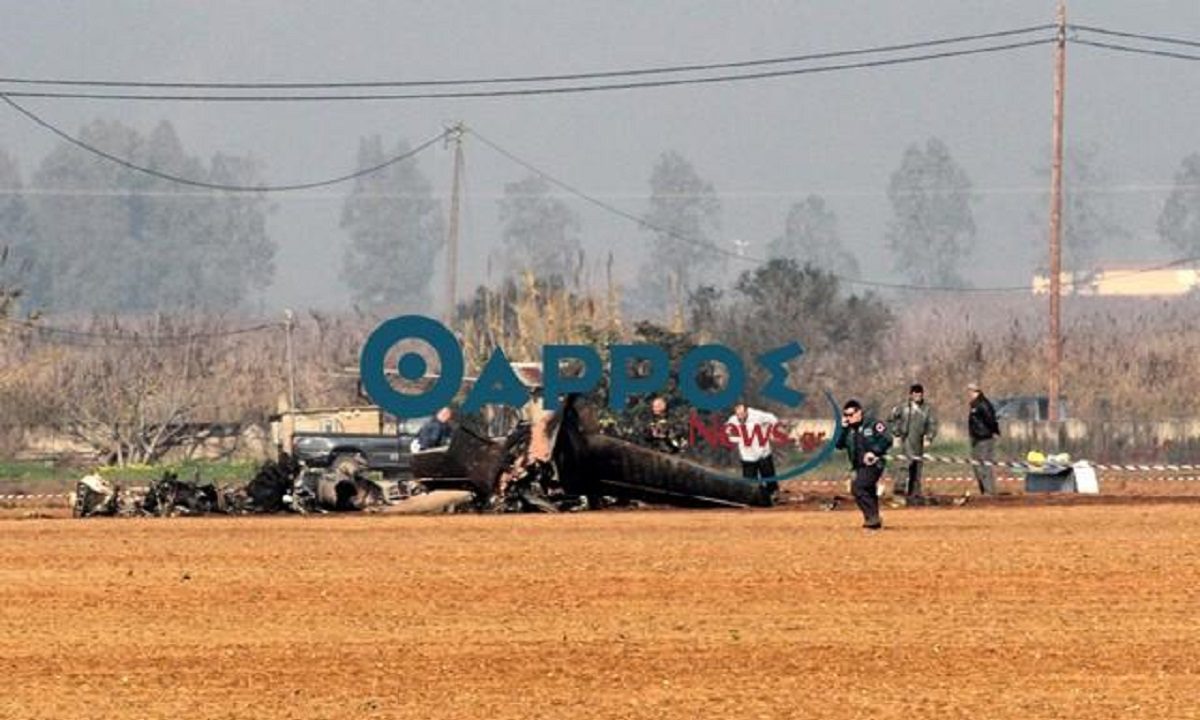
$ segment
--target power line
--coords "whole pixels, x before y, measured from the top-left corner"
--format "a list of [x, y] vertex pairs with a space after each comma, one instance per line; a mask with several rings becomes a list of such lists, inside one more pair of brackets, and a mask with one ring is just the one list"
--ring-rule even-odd
[[0, 77], [0, 83], [6, 84], [87, 87], [122, 87], [129, 88], [263, 90], [298, 89], [357, 89], [391, 87], [423, 87], [558, 82], [746, 68], [910, 50], [1027, 34], [1054, 28], [1053, 23], [1033, 26], [905, 43], [750, 60], [714, 63], [702, 63], [646, 67], [641, 68], [574, 73], [451, 79], [363, 81], [349, 82], [168, 82]]
[[1200, 60], [1200, 55], [1189, 54], [1173, 51], [1142, 48], [1115, 43], [1102, 42], [1076, 38], [1070, 41], [1074, 44], [1082, 45], [1111, 50], [1134, 54], [1140, 54], [1188, 60]]
[[[0, 188], [0, 197], [9, 196], [91, 197], [127, 197], [131, 194], [129, 188], [61, 188], [31, 186], [27, 187], [8, 187]], [[139, 188], [135, 193], [140, 197], [149, 197], [171, 199], [183, 199], [223, 197], [223, 192], [212, 190], [144, 190]], [[391, 192], [366, 191], [356, 194], [356, 198], [400, 200], [405, 199], [424, 198], [428, 195], [412, 192]], [[346, 196], [344, 192], [325, 191], [299, 194], [292, 197], [344, 200]], [[494, 197], [503, 197], [500, 193]]]
[[1163, 43], [1181, 45], [1200, 48], [1200, 41], [1166, 36], [1117, 31], [1094, 26], [1070, 24], [1067, 28], [1110, 36], [1144, 40]]
[[637, 81], [555, 87], [534, 87], [499, 90], [471, 90], [444, 92], [351, 94], [302, 94], [250, 95], [59, 92], [55, 91], [5, 91], [0, 97], [93, 99], [100, 100], [138, 100], [184, 102], [284, 102], [452, 99], [485, 98], [551, 95], [736, 82], [898, 65], [934, 60], [1008, 51], [1047, 44], [1056, 41], [1051, 37], [1011, 43], [917, 55], [800, 68], [689, 78]]
[[[802, 187], [791, 189], [765, 190], [723, 190], [720, 197], [724, 200], [751, 200], [794, 197], [815, 194], [828, 198], [877, 198], [890, 196], [886, 189], [852, 189], [848, 187]], [[1142, 195], [1167, 193], [1177, 190], [1200, 190], [1200, 184], [1123, 183], [1112, 185], [1076, 185], [1067, 188], [1067, 192], [1101, 195]], [[61, 188], [32, 186], [20, 187], [0, 187], [0, 196], [103, 197], [127, 197], [130, 190], [115, 188]], [[973, 186], [970, 191], [973, 196], [994, 197], [1044, 195], [1049, 191], [1042, 185], [1012, 186]], [[221, 196], [218, 191], [154, 190], [138, 190], [138, 196], [174, 199], [208, 198]], [[409, 199], [426, 196], [411, 192], [372, 191], [359, 193], [356, 197], [370, 199]], [[496, 192], [472, 193], [474, 199], [492, 200], [510, 197], [535, 197], [534, 194], [519, 194]], [[609, 192], [591, 194], [601, 198], [630, 200], [644, 197], [643, 192]], [[346, 199], [342, 192], [306, 193], [298, 197], [324, 199]], [[556, 193], [548, 195], [537, 193], [536, 197], [575, 197], [566, 193]], [[903, 191], [895, 194], [902, 196], [913, 195], [919, 191]], [[689, 197], [689, 195], [668, 193], [663, 197]]]
[[[686, 236], [671, 229], [657, 225], [638, 215], [631, 213], [584, 192], [531, 164], [489, 140], [473, 128], [468, 127], [467, 131], [487, 147], [569, 193], [608, 212], [631, 221], [642, 227], [680, 241], [732, 259], [759, 265], [764, 264], [767, 259], [740, 254], [710, 242]], [[1003, 288], [976, 288], [921, 286], [902, 283], [890, 283], [862, 280], [834, 274], [839, 281], [870, 287], [913, 290], [935, 290], [973, 292], [1030, 290], [1030, 286], [1026, 285]]]
[[45, 120], [4, 94], [0, 94], [1, 100], [36, 124], [76, 147], [132, 170], [175, 183], [208, 189], [232, 192], [279, 192], [319, 188], [337, 184], [375, 173], [412, 157], [435, 144], [446, 136], [445, 131], [406, 152], [369, 167], [329, 179], [293, 184], [251, 186], [208, 182], [171, 174], [138, 164], [105, 151], [74, 136]]
[[[606, 211], [635, 223], [641, 227], [670, 237], [679, 241], [732, 259], [759, 265], [765, 264], [768, 259], [740, 254], [708, 241], [693, 238], [651, 222], [643, 217], [624, 210], [585, 192], [526, 161], [483, 136], [471, 126], [465, 130], [490, 149], [570, 194]], [[867, 280], [849, 277], [830, 272], [833, 277], [848, 284], [866, 287], [898, 290], [979, 293], [1031, 292], [1032, 284], [985, 287], [941, 286]], [[1175, 267], [1200, 261], [1200, 256], [1176, 259], [1161, 265], [1143, 269], [1122, 272], [1122, 275], [1132, 275]], [[1067, 287], [1085, 286], [1087, 282], [1083, 280], [1067, 282]]]

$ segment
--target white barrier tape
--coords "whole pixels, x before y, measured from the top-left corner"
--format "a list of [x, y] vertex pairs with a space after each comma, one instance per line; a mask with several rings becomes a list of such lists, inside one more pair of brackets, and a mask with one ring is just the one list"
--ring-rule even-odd
[[[919, 456], [900, 454], [888, 454], [886, 459], [906, 461], [914, 460], [946, 464], [959, 464], [1006, 468], [1029, 472], [1060, 472], [1070, 469], [1071, 465], [1060, 465], [1049, 463], [1039, 465], [1025, 461], [999, 461], [926, 454]], [[1200, 465], [1194, 464], [1104, 464], [1081, 460], [1096, 470], [1139, 472], [1171, 472], [1200, 471]]]
[[[0, 494], [0, 502], [24, 501], [35, 500], [50, 500], [57, 499], [70, 500], [74, 493], [66, 492], [61, 493], [46, 493], [34, 494], [18, 493]], [[135, 486], [118, 490], [119, 493], [144, 493], [150, 489], [146, 486]]]
[[1200, 470], [1200, 465], [1192, 464], [1137, 465], [1103, 464], [1096, 464], [1088, 463], [1093, 467], [1097, 469], [1115, 471], [1144, 472], [1161, 472], [1168, 471], [1175, 472]]
[[[843, 487], [847, 484], [847, 480], [806, 479], [802, 477], [787, 481], [788, 482], [810, 485], [836, 486]], [[976, 479], [972, 477], [951, 477], [947, 478], [929, 477], [925, 477], [921, 479], [923, 485], [942, 483], [977, 483]], [[1023, 478], [1007, 477], [995, 478], [996, 482], [1022, 482]]]
[[936, 455], [928, 454], [917, 456], [902, 454], [888, 454], [885, 459], [904, 461], [920, 461], [944, 464], [954, 464], [1004, 468], [1022, 471], [1045, 472], [1060, 472], [1070, 469], [1070, 466], [1065, 466], [1047, 463], [1040, 465], [1019, 461], [1001, 461]]
[[[1098, 478], [1100, 482], [1189, 482], [1200, 481], [1200, 476], [1188, 475], [1186, 476], [1161, 476], [1115, 479]], [[922, 484], [927, 486], [933, 484], [974, 484], [978, 481], [973, 477], [922, 477]], [[846, 480], [807, 479], [802, 477], [787, 482], [807, 485], [830, 486], [845, 486]], [[1014, 477], [996, 477], [995, 481], [1001, 483], [1016, 483], [1023, 482], [1024, 478]]]

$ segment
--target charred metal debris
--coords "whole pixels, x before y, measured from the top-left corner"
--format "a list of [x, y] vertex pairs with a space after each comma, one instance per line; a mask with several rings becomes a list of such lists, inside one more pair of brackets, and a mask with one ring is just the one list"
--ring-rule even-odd
[[457, 427], [448, 446], [412, 453], [412, 480], [388, 480], [358, 464], [340, 465], [337, 469], [305, 467], [286, 454], [262, 465], [248, 484], [223, 488], [195, 477], [184, 480], [169, 472], [145, 488], [123, 489], [94, 474], [79, 480], [72, 503], [75, 516], [122, 515], [176, 516], [209, 514], [366, 512], [565, 512], [643, 504], [707, 507], [771, 506], [775, 501], [775, 485], [744, 480], [689, 460], [602, 430], [596, 411], [577, 397], [569, 397], [559, 411], [546, 412], [537, 401], [529, 405], [527, 419], [505, 437], [494, 439], [465, 426]]

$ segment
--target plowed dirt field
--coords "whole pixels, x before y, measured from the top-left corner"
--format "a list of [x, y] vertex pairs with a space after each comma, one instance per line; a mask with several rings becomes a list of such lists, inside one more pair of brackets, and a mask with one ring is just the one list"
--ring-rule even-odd
[[1200, 718], [1200, 504], [1164, 504], [885, 509], [886, 531], [871, 535], [859, 529], [857, 513], [792, 511], [614, 512], [556, 516], [364, 516], [0, 521], [0, 716], [7, 718], [170, 718], [174, 720], [294, 718], [905, 718]]

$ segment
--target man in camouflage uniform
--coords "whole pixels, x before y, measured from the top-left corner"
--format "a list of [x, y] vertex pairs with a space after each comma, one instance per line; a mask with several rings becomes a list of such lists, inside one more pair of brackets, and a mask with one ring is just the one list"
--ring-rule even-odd
[[902, 452], [910, 458], [907, 462], [907, 473], [896, 477], [894, 494], [897, 500], [907, 505], [915, 505], [923, 502], [921, 481], [924, 461], [917, 459], [925, 453], [925, 442], [932, 443], [936, 436], [938, 427], [934, 409], [925, 401], [923, 385], [914, 382], [909, 389], [909, 398], [904, 404], [896, 406], [891, 413], [890, 421], [893, 435], [900, 440]]
[[667, 400], [663, 397], [657, 395], [650, 403], [651, 415], [643, 431], [643, 442], [648, 446], [660, 451], [674, 454], [680, 452], [685, 444], [681, 434], [669, 417]]

